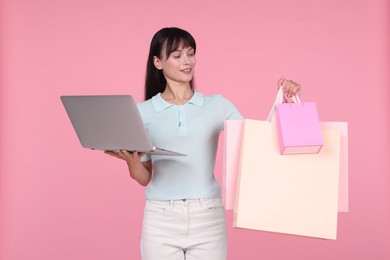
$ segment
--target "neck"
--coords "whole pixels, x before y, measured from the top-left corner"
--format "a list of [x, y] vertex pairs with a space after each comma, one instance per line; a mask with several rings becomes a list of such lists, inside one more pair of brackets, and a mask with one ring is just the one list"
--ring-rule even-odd
[[182, 84], [178, 85], [178, 84], [173, 85], [168, 83], [164, 91], [161, 95], [163, 99], [170, 103], [174, 104], [179, 105], [183, 104], [189, 101], [192, 97], [194, 93], [189, 84]]

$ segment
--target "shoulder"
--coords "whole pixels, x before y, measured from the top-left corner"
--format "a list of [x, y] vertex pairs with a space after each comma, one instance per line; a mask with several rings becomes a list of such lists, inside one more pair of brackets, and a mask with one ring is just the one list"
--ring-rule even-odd
[[227, 107], [233, 106], [232, 102], [228, 99], [222, 95], [220, 94], [214, 94], [209, 96], [208, 96], [205, 98], [206, 102], [204, 103], [208, 103], [217, 105], [223, 109], [224, 109]]
[[243, 117], [239, 111], [232, 102], [220, 94], [213, 94], [215, 95], [205, 96], [205, 104], [209, 104], [208, 108], [212, 108], [214, 110], [219, 112], [223, 120], [234, 119], [241, 120], [244, 118]]
[[138, 103], [137, 106], [140, 113], [142, 117], [144, 117], [151, 114], [155, 111], [153, 107], [152, 101], [150, 98], [149, 100], [143, 101]]
[[210, 95], [203, 95], [205, 100], [205, 103], [217, 103], [222, 104], [227, 102], [231, 102], [222, 95], [220, 94], [212, 94]]
[[147, 108], [152, 107], [152, 100], [150, 99], [148, 100], [139, 102], [137, 105], [138, 107], [138, 109], [149, 109]]

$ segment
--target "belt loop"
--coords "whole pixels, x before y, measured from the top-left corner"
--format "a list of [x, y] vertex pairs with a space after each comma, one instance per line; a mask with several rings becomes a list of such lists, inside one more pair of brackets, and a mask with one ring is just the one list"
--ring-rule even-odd
[[169, 203], [169, 207], [172, 209], [174, 206], [174, 200], [170, 200]]
[[203, 207], [204, 205], [204, 199], [202, 198], [198, 199], [200, 200], [200, 206]]

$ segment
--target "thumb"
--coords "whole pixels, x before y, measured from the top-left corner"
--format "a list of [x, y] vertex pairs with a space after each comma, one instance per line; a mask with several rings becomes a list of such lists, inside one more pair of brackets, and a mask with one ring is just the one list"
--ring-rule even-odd
[[281, 77], [278, 81], [278, 89], [281, 87], [285, 80], [284, 77]]

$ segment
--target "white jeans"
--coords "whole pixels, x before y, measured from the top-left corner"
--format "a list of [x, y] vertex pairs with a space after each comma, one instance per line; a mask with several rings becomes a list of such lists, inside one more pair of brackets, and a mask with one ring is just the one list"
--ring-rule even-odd
[[192, 199], [188, 200], [154, 201], [146, 200], [141, 243], [141, 254], [143, 260], [225, 260], [227, 253], [227, 243], [226, 220], [225, 214], [221, 199]]

